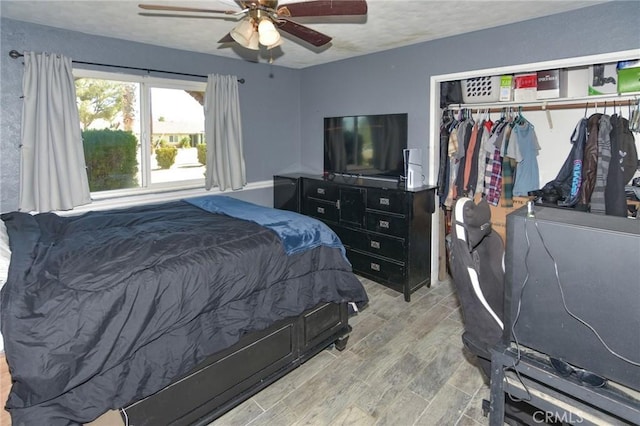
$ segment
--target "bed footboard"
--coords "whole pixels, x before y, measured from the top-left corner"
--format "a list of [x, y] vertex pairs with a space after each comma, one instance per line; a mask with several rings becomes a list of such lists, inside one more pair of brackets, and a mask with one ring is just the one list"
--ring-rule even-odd
[[210, 357], [193, 370], [154, 395], [129, 405], [123, 409], [129, 423], [137, 426], [148, 425], [206, 425], [300, 365], [335, 341], [337, 349], [344, 349], [350, 330], [348, 323], [348, 307], [346, 303], [340, 304], [326, 303], [318, 306], [295, 318], [280, 321], [268, 329], [244, 336], [237, 344]]

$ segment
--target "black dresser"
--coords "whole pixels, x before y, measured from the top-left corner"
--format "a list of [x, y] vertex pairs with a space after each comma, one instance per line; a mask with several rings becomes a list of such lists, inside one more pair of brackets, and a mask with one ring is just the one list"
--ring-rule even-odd
[[431, 233], [432, 215], [435, 209], [435, 187], [423, 187], [415, 189], [408, 189], [394, 181], [339, 176], [329, 179], [311, 175], [298, 174], [274, 175], [274, 207], [294, 211], [320, 219], [335, 231], [347, 249], [347, 256], [352, 264], [354, 272], [403, 293], [406, 301], [410, 301], [410, 295], [418, 288], [430, 284], [431, 264]]

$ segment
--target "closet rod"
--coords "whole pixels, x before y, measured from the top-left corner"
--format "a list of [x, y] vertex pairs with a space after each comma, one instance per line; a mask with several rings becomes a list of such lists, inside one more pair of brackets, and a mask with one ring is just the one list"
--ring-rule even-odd
[[474, 106], [471, 104], [453, 104], [448, 106], [448, 109], [455, 110], [467, 109], [474, 110], [487, 111], [491, 113], [500, 113], [507, 108], [510, 108], [517, 111], [540, 111], [553, 110], [576, 109], [591, 109], [609, 107], [614, 108], [636, 105], [638, 101], [634, 99], [627, 99], [625, 100], [597, 101], [589, 101], [573, 103], [561, 104], [524, 105], [522, 106], [512, 104], [499, 107], [495, 107], [487, 108], [480, 105]]
[[[203, 75], [185, 73], [153, 69], [136, 67], [117, 65], [98, 63], [72, 60], [73, 63], [80, 64], [96, 66], [109, 67], [114, 68], [136, 70], [150, 72], [162, 73], [176, 75], [194, 77], [204, 78], [208, 78], [207, 76]], [[9, 56], [14, 59], [25, 56], [16, 50], [12, 50], [9, 52]], [[244, 84], [246, 79], [241, 78], [237, 80], [240, 84]]]

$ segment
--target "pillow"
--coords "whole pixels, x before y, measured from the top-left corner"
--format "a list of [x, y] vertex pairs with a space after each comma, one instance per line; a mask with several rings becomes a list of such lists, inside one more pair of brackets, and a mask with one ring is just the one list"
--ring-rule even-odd
[[[8, 271], [11, 255], [11, 251], [9, 245], [9, 239], [4, 221], [0, 220], [0, 290], [5, 283], [7, 279]], [[2, 336], [0, 332], [0, 352], [4, 352], [4, 346]]]

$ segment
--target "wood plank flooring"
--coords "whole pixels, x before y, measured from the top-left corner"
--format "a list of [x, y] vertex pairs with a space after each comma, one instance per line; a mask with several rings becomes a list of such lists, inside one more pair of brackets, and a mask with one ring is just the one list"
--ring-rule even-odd
[[393, 426], [416, 425], [487, 425], [489, 420], [482, 415], [481, 401], [488, 398], [489, 390], [472, 356], [464, 348], [461, 341], [463, 327], [458, 301], [450, 282], [439, 282], [431, 288], [422, 288], [413, 294], [410, 304], [405, 302], [402, 295], [370, 280], [361, 278], [370, 298], [369, 306], [349, 321], [353, 328], [346, 350], [341, 352], [334, 349], [327, 349], [275, 383], [212, 423], [215, 426], [257, 426], [348, 425], [352, 426], [385, 425]]

